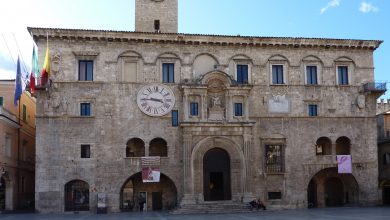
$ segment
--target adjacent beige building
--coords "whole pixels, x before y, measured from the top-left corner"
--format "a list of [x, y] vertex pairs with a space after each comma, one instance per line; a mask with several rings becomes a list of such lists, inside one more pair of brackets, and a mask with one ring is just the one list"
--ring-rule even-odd
[[34, 209], [35, 159], [35, 104], [36, 100], [27, 92], [23, 92], [18, 105], [14, 105], [15, 80], [0, 80], [0, 182], [0, 212], [16, 210]]
[[[37, 95], [36, 210], [43, 212], [55, 212], [88, 210], [93, 211], [100, 207], [112, 212], [138, 210], [142, 207], [146, 210], [175, 209], [189, 211], [210, 205], [231, 204], [235, 207], [241, 207], [254, 198], [261, 198], [270, 209], [363, 205], [377, 205], [379, 200], [376, 121], [376, 99], [386, 90], [384, 86], [374, 83], [373, 53], [382, 41], [366, 40], [223, 36], [185, 34], [177, 33], [177, 0], [136, 0], [136, 32], [93, 30], [29, 28], [39, 48], [40, 60], [43, 59], [48, 34], [52, 70], [49, 85], [41, 85]], [[352, 155], [352, 174], [338, 174], [336, 155]], [[140, 169], [149, 166], [161, 171], [160, 182], [144, 183]]]

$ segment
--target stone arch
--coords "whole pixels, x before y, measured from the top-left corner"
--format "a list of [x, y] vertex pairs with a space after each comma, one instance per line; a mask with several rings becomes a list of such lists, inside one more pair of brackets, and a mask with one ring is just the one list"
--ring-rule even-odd
[[269, 61], [282, 62], [287, 62], [288, 64], [289, 65], [290, 65], [290, 61], [289, 60], [286, 56], [279, 54], [273, 54], [275, 55], [271, 55], [267, 60], [269, 63]]
[[192, 180], [191, 189], [192, 193], [197, 196], [202, 201], [204, 201], [203, 194], [204, 185], [203, 182], [203, 159], [205, 154], [211, 149], [216, 148], [220, 148], [226, 151], [230, 157], [231, 169], [231, 190], [232, 200], [239, 200], [243, 194], [245, 186], [246, 178], [246, 171], [244, 155], [242, 150], [238, 144], [230, 138], [224, 137], [207, 137], [197, 143], [192, 150], [191, 157], [191, 176]]
[[206, 85], [211, 84], [209, 83], [213, 80], [218, 80], [222, 82], [225, 87], [230, 87], [231, 84], [233, 84], [233, 80], [231, 77], [231, 76], [224, 72], [220, 71], [211, 71], [201, 76], [200, 80], [201, 84]]
[[203, 54], [199, 54], [194, 58], [193, 63], [193, 77], [194, 79], [198, 79], [203, 75], [209, 72], [214, 70], [218, 67], [219, 63], [217, 58], [214, 56], [208, 53], [201, 53]]
[[132, 50], [127, 50], [125, 51], [124, 51], [118, 55], [118, 59], [122, 57], [127, 57], [138, 58], [142, 60], [144, 63], [144, 59], [143, 57], [139, 52]]
[[155, 63], [157, 63], [157, 60], [160, 59], [175, 59], [179, 61], [181, 66], [182, 62], [182, 60], [179, 55], [173, 52], [162, 52], [164, 53], [160, 53], [159, 56], [158, 54], [154, 62]]
[[355, 67], [355, 64], [354, 60], [347, 56], [341, 56], [337, 58], [333, 61], [338, 62], [349, 62], [353, 64]]
[[145, 144], [143, 140], [139, 138], [132, 138], [128, 140], [126, 144], [126, 157], [140, 157], [145, 156]]
[[84, 181], [79, 179], [75, 179], [66, 183], [64, 186], [65, 200], [65, 211], [87, 211], [90, 209], [89, 204], [89, 200], [90, 196], [89, 189], [90, 188], [88, 183]]
[[336, 141], [336, 155], [350, 155], [351, 149], [351, 142], [349, 138], [345, 136], [341, 136], [343, 137], [339, 137]]
[[168, 149], [167, 142], [165, 139], [161, 138], [155, 138], [151, 140], [149, 144], [149, 156], [154, 156], [167, 157], [168, 155]]
[[[357, 205], [359, 201], [359, 186], [355, 178], [352, 174], [338, 174], [336, 167], [329, 167], [331, 168], [326, 168], [319, 171], [312, 176], [308, 183], [307, 193], [308, 203], [308, 207], [321, 207], [334, 206], [353, 205]], [[311, 201], [311, 199], [315, 198], [315, 201]]]
[[[121, 211], [131, 211], [140, 210], [140, 201], [140, 192], [146, 192], [145, 204], [148, 210], [171, 210], [177, 206], [177, 190], [176, 186], [174, 182], [170, 177], [163, 173], [160, 174], [160, 182], [156, 183], [148, 183], [146, 184], [142, 182], [142, 176], [141, 172], [136, 172], [126, 179], [120, 187], [119, 197], [120, 207], [119, 205]], [[162, 199], [161, 203], [157, 205], [160, 201], [157, 201], [158, 197]]]
[[233, 56], [229, 58], [228, 62], [230, 63], [232, 61], [236, 59], [243, 60], [245, 60], [251, 63], [252, 65], [253, 63], [253, 59], [247, 55], [245, 54], [237, 54], [233, 55]]
[[308, 55], [304, 57], [303, 57], [301, 61], [302, 62], [318, 62], [322, 64], [323, 65], [324, 65], [322, 59], [317, 56], [313, 55]]
[[323, 137], [318, 138], [316, 142], [316, 154], [319, 155], [331, 155], [332, 153], [332, 140], [331, 142], [330, 138], [326, 137], [323, 136]]

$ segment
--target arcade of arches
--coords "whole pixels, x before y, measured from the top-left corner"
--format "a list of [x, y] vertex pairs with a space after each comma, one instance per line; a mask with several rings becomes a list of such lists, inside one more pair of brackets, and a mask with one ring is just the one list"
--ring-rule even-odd
[[[132, 138], [127, 142], [126, 147], [126, 157], [142, 157], [146, 156], [145, 142], [141, 139], [139, 138]], [[168, 155], [168, 148], [167, 143], [164, 139], [160, 138], [155, 138], [149, 142], [149, 156], [154, 156], [167, 157]]]

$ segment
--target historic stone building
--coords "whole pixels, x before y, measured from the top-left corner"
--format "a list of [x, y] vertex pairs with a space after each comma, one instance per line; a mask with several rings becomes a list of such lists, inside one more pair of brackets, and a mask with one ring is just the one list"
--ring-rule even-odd
[[35, 105], [36, 99], [27, 92], [23, 92], [18, 105], [16, 107], [14, 104], [15, 80], [0, 80], [0, 212], [18, 210], [34, 209], [35, 160]]
[[[378, 129], [378, 157], [379, 179], [379, 187], [381, 191], [380, 195], [382, 198], [382, 205], [390, 205], [390, 112], [387, 111], [377, 115]], [[387, 103], [389, 103], [389, 99], [388, 101]]]
[[[45, 51], [47, 34], [52, 68], [49, 85], [42, 85], [37, 94], [37, 133], [36, 210], [44, 212], [54, 212], [88, 210], [95, 211], [98, 205], [111, 212], [136, 210], [143, 206], [147, 210], [198, 207], [204, 204], [244, 204], [255, 197], [263, 199], [270, 209], [351, 205], [375, 205], [379, 201], [376, 120], [376, 100], [386, 89], [374, 84], [373, 52], [382, 41], [327, 39], [198, 35], [177, 33], [177, 0], [136, 0], [136, 32], [37, 28], [28, 28], [38, 45], [41, 62]], [[338, 174], [336, 155], [352, 155], [352, 174]], [[140, 170], [148, 166], [161, 172], [160, 182], [145, 183]]]

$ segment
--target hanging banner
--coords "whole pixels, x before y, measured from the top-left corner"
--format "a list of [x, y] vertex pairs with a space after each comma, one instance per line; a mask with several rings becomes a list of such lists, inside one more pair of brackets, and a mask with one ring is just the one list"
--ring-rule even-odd
[[160, 157], [143, 157], [141, 158], [142, 172], [142, 179], [144, 183], [153, 182], [160, 182]]
[[352, 173], [352, 162], [351, 155], [337, 155], [338, 171], [339, 174], [348, 173]]

